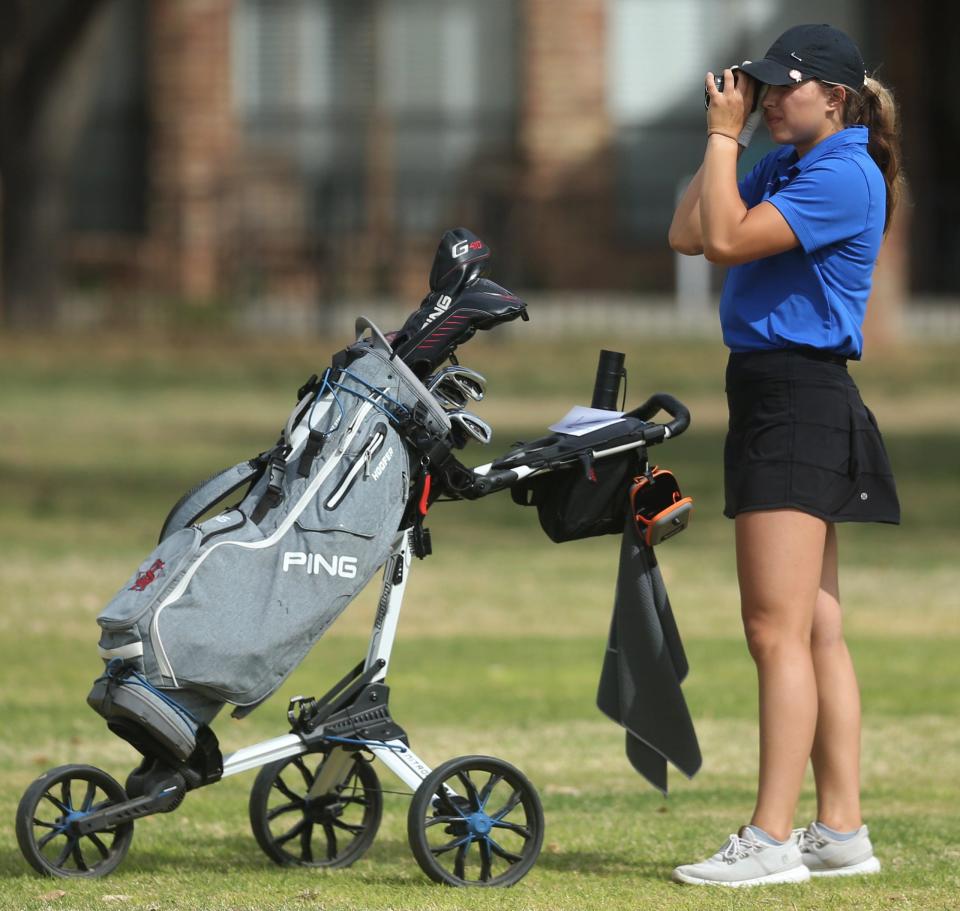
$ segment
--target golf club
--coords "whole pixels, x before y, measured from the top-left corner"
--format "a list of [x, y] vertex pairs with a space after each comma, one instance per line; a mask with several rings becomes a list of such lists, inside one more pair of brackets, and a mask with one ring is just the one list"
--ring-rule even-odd
[[466, 396], [475, 401], [482, 401], [485, 393], [486, 381], [482, 375], [475, 371], [460, 365], [449, 365], [426, 379], [425, 385], [432, 393], [436, 386], [442, 383], [447, 386], [453, 386], [457, 388]]
[[468, 437], [474, 439], [483, 444], [488, 444], [492, 441], [493, 433], [492, 429], [488, 424], [473, 413], [461, 409], [448, 413], [454, 433], [461, 447], [466, 444]]

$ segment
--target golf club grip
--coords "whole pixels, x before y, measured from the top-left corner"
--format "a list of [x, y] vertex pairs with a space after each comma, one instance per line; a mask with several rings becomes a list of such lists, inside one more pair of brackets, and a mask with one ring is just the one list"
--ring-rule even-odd
[[479, 497], [508, 488], [519, 480], [519, 474], [509, 469], [493, 470], [484, 475], [476, 475], [472, 487], [472, 492]]
[[675, 437], [680, 435], [688, 428], [690, 421], [690, 414], [688, 409], [675, 397], [666, 393], [655, 393], [645, 402], [630, 414], [644, 420], [649, 420], [662, 410], [668, 413], [672, 419], [667, 425], [659, 424], [652, 427], [645, 433], [645, 438], [650, 442], [658, 442], [666, 436]]

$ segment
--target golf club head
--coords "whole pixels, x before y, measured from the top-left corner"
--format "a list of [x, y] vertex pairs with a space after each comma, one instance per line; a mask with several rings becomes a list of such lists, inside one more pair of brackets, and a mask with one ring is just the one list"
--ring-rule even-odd
[[456, 411], [465, 408], [468, 402], [466, 396], [464, 396], [458, 387], [448, 385], [442, 382], [431, 388], [431, 393], [435, 399], [445, 411]]
[[458, 390], [461, 395], [478, 402], [482, 401], [485, 395], [486, 379], [476, 371], [461, 365], [450, 365], [442, 369], [425, 380], [426, 388], [431, 391], [440, 386]]
[[431, 291], [453, 297], [468, 284], [483, 275], [489, 263], [490, 257], [490, 250], [482, 240], [466, 228], [458, 227], [445, 232], [438, 246], [430, 273], [429, 284]]
[[485, 445], [492, 441], [493, 431], [489, 424], [472, 413], [462, 409], [448, 413], [455, 443], [462, 449], [471, 438]]

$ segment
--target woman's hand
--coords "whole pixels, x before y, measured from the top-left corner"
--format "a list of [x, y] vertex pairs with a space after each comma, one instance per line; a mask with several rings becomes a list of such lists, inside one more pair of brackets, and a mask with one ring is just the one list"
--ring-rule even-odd
[[710, 103], [707, 109], [707, 131], [720, 133], [737, 140], [745, 124], [753, 105], [756, 88], [755, 81], [743, 71], [737, 70], [738, 79], [734, 79], [734, 71], [728, 68], [724, 72], [724, 89], [722, 93], [716, 89], [713, 72], [708, 72], [705, 78], [705, 87], [710, 99]]
[[703, 253], [709, 262], [731, 266], [774, 255], [798, 246], [798, 241], [791, 228], [777, 208], [768, 201], [763, 201], [749, 210], [739, 191], [736, 172], [738, 156], [749, 139], [749, 119], [756, 88], [753, 79], [742, 73], [740, 86], [733, 83], [733, 70], [724, 71], [724, 92], [717, 92], [711, 73], [707, 74], [706, 86], [710, 99], [708, 114], [708, 141], [702, 172], [699, 205], [700, 236]]

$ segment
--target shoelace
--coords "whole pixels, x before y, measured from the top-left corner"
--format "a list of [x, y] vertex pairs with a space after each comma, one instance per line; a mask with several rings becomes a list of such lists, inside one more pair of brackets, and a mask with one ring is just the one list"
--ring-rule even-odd
[[821, 848], [826, 844], [826, 840], [817, 836], [808, 827], [794, 829], [792, 835], [796, 837], [799, 848], [801, 852], [810, 851], [816, 848]]
[[727, 863], [733, 863], [738, 860], [744, 858], [757, 851], [761, 846], [758, 842], [741, 839], [738, 834], [730, 834], [726, 844], [719, 853], [720, 859]]

